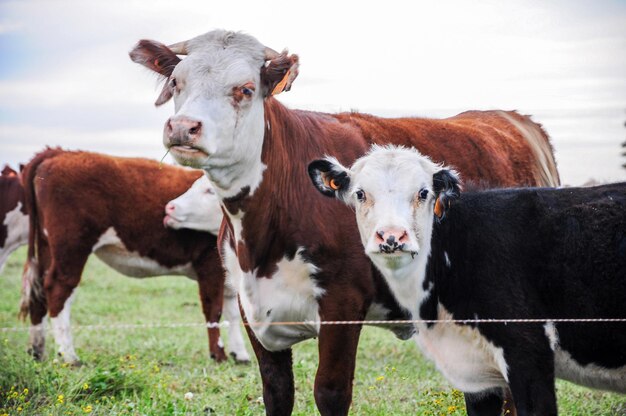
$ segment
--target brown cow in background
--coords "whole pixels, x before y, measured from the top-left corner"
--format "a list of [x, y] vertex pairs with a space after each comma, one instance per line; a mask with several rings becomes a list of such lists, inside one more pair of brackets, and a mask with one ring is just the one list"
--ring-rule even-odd
[[[34, 157], [24, 170], [26, 204], [30, 219], [28, 266], [25, 272], [21, 315], [31, 314], [31, 351], [36, 358], [43, 357], [45, 342], [44, 317], [49, 314], [59, 353], [66, 362], [78, 363], [70, 330], [70, 307], [88, 256], [94, 252], [102, 261], [122, 274], [133, 277], [168, 275], [183, 275], [198, 281], [201, 304], [207, 323], [220, 322], [224, 287], [224, 273], [216, 247], [216, 237], [210, 233], [187, 229], [174, 230], [163, 226], [164, 208], [169, 201], [183, 193], [202, 175], [200, 171], [164, 165], [147, 159], [111, 157], [95, 153], [47, 149]], [[230, 316], [231, 352], [237, 361], [248, 361], [249, 357], [243, 345], [240, 329], [236, 295], [232, 295], [225, 299]], [[218, 328], [208, 327], [210, 356], [219, 362], [226, 359]], [[216, 204], [215, 215], [223, 215]]]
[[24, 201], [24, 191], [20, 181], [20, 174], [7, 165], [3, 169], [0, 176], [0, 273], [2, 272], [5, 263], [11, 253], [21, 246], [26, 244], [28, 240], [28, 218]]

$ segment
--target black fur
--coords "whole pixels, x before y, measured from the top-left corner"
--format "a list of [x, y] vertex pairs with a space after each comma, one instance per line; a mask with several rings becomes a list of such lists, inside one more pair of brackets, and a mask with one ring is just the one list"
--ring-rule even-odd
[[[437, 315], [437, 303], [442, 304], [456, 319], [577, 318], [626, 318], [626, 182], [590, 188], [499, 190], [464, 194], [450, 204], [445, 221], [435, 222], [425, 286], [433, 285], [430, 297], [421, 305], [420, 318], [433, 320]], [[557, 414], [554, 387], [554, 355], [542, 323], [504, 324], [487, 323], [474, 326], [495, 345], [503, 349], [508, 368], [509, 383], [519, 415], [532, 414]], [[581, 367], [591, 363], [611, 370], [626, 366], [626, 323], [555, 323], [560, 345]], [[444, 252], [448, 255], [450, 266], [445, 263]]]

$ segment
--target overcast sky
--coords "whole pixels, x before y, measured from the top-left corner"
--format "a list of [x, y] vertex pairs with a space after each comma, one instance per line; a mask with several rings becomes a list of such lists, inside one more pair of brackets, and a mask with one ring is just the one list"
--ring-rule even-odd
[[46, 144], [116, 154], [160, 158], [165, 152], [161, 146], [162, 125], [174, 110], [171, 102], [157, 109], [153, 105], [160, 89], [154, 76], [129, 60], [127, 53], [140, 37], [172, 43], [218, 28], [245, 31], [277, 51], [286, 47], [301, 58], [300, 74], [291, 91], [278, 97], [288, 106], [323, 111], [357, 110], [387, 116], [415, 115], [444, 118], [469, 109], [516, 109], [544, 125], [553, 139], [563, 183], [577, 185], [592, 177], [599, 180], [626, 180], [619, 144], [626, 139], [626, 1], [441, 1], [437, 2], [361, 1], [249, 1], [91, 1], [20, 0], [0, 2], [0, 163], [24, 162]]

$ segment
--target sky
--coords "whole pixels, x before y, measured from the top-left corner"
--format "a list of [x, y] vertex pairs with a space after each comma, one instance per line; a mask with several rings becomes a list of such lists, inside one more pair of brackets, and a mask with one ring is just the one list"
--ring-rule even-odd
[[156, 77], [128, 59], [128, 52], [139, 39], [146, 38], [169, 44], [218, 28], [247, 32], [277, 51], [286, 48], [300, 56], [300, 73], [290, 91], [277, 97], [289, 107], [331, 112], [355, 110], [383, 116], [449, 117], [465, 110], [514, 109], [530, 115], [547, 129], [555, 149], [563, 184], [580, 185], [591, 179], [599, 181], [626, 181], [620, 145], [626, 138], [626, 1], [607, 0], [501, 1], [327, 1], [305, 2], [283, 1], [178, 1], [0, 0], [0, 164], [26, 162], [47, 144], [125, 156], [142, 156], [159, 159], [165, 154], [161, 141], [163, 124], [173, 112], [172, 102], [155, 109], [153, 104], [160, 90]]

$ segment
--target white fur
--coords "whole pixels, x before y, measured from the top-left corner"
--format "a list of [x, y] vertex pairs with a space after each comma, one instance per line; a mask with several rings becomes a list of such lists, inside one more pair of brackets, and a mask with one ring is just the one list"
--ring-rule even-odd
[[[440, 323], [428, 328], [426, 324], [418, 324], [417, 342], [426, 356], [435, 362], [436, 366], [449, 381], [457, 388], [465, 392], [477, 392], [496, 387], [503, 387], [507, 385], [507, 365], [504, 358], [502, 349], [495, 346], [483, 337], [478, 330], [466, 325]], [[438, 310], [438, 319], [453, 319], [453, 317], [443, 306], [439, 305]]]
[[169, 202], [174, 208], [173, 213], [166, 215], [165, 220], [166, 226], [176, 229], [192, 229], [202, 231], [206, 231], [214, 235], [218, 235], [223, 216], [219, 200], [208, 178], [204, 175], [196, 180], [186, 192]]
[[71, 332], [70, 319], [71, 304], [75, 296], [75, 293], [73, 289], [72, 293], [65, 302], [63, 308], [57, 317], [51, 317], [50, 319], [54, 337], [57, 345], [57, 351], [64, 361], [68, 363], [75, 363], [79, 361], [79, 359], [74, 349], [73, 341]]
[[571, 357], [570, 353], [560, 347], [558, 332], [553, 322], [549, 322], [544, 325], [545, 332], [551, 347], [555, 353], [555, 372], [557, 377], [582, 385], [594, 388], [619, 392], [626, 393], [626, 366], [614, 369], [609, 369], [593, 364], [582, 365], [577, 362]]
[[8, 258], [11, 253], [21, 246], [28, 244], [29, 222], [29, 217], [21, 212], [22, 202], [18, 202], [17, 206], [12, 210], [6, 213], [3, 223], [7, 228], [7, 236], [3, 247], [0, 247], [0, 273], [1, 273]]
[[[260, 161], [265, 127], [263, 102], [264, 98], [260, 77], [260, 69], [265, 63], [265, 46], [249, 35], [216, 30], [188, 41], [188, 55], [175, 67], [172, 77], [176, 79], [179, 89], [174, 92], [175, 117], [185, 117], [202, 122], [202, 135], [193, 145], [202, 152], [185, 152], [173, 146], [171, 153], [180, 164], [205, 169], [219, 196], [225, 198], [237, 195], [243, 187], [249, 186], [252, 194], [261, 182], [265, 165]], [[256, 87], [252, 98], [245, 98], [237, 104], [233, 103], [232, 90], [250, 82]], [[164, 145], [169, 143], [164, 132]]]
[[46, 326], [46, 315], [39, 324], [31, 325], [29, 331], [29, 343], [32, 349], [35, 353], [39, 354], [40, 358], [44, 358], [43, 357], [45, 350]]
[[127, 276], [134, 277], [147, 277], [165, 275], [184, 275], [196, 280], [197, 278], [195, 271], [190, 263], [183, 264], [170, 268], [161, 265], [156, 261], [152, 259], [140, 256], [138, 253], [129, 251], [118, 236], [113, 226], [109, 227], [94, 246], [92, 250], [101, 260], [114, 269]]
[[253, 272], [244, 273], [239, 294], [242, 305], [249, 323], [257, 338], [264, 347], [270, 351], [278, 351], [288, 348], [298, 342], [317, 336], [320, 328], [318, 323], [294, 325], [272, 325], [272, 322], [319, 321], [318, 299], [325, 293], [310, 276], [319, 270], [315, 265], [303, 261], [300, 248], [292, 261], [285, 258], [278, 262], [276, 272], [269, 278], [259, 277]]

